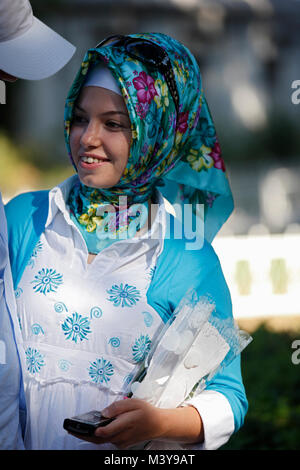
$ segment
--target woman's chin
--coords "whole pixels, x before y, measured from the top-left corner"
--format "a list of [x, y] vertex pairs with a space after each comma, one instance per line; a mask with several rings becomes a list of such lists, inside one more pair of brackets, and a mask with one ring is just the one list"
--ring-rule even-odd
[[78, 174], [80, 181], [83, 185], [97, 189], [105, 189], [113, 187], [117, 182], [110, 181], [109, 179], [99, 178], [100, 177], [96, 178], [94, 176], [90, 175], [83, 175], [79, 173]]

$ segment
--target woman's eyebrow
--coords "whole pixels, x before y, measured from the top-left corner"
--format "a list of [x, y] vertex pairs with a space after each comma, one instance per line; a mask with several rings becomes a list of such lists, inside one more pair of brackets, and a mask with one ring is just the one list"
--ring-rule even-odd
[[[125, 116], [128, 117], [128, 113], [125, 112], [120, 110], [113, 110], [105, 112], [99, 114], [103, 116], [109, 115], [120, 114]], [[86, 113], [86, 112], [83, 108], [78, 105], [75, 105], [75, 108], [82, 112]]]

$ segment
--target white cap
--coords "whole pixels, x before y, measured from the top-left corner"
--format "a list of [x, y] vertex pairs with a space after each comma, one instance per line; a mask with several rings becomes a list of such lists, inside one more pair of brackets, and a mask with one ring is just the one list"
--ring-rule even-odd
[[119, 86], [111, 71], [102, 63], [98, 63], [98, 64], [89, 69], [86, 79], [83, 86], [87, 87], [88, 86], [95, 86], [104, 88], [112, 91], [122, 96], [122, 94]]
[[73, 45], [43, 23], [33, 16], [32, 8], [28, 0], [0, 0], [0, 69], [7, 73], [16, 77], [31, 80], [38, 80], [51, 76], [62, 68], [72, 57], [76, 49]]

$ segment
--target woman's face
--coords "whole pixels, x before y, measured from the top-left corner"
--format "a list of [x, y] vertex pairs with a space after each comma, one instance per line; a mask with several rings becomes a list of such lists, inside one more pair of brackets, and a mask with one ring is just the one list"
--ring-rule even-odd
[[119, 181], [126, 167], [130, 151], [131, 137], [131, 124], [125, 103], [121, 96], [107, 89], [93, 86], [83, 88], [74, 109], [74, 114], [70, 134], [70, 143], [71, 153], [81, 182], [87, 186], [95, 188], [107, 188], [115, 186]]

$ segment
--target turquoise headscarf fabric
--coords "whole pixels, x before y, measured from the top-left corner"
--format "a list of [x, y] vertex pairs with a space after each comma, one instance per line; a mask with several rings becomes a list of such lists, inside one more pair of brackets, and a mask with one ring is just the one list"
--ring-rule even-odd
[[97, 189], [85, 186], [78, 180], [71, 190], [68, 199], [68, 203], [71, 218], [80, 231], [86, 243], [89, 253], [96, 254], [117, 241], [134, 237], [139, 230], [145, 226], [148, 220], [149, 206], [147, 201], [142, 203], [128, 204], [127, 197], [123, 203], [121, 197], [118, 202], [122, 205], [115, 206], [110, 203], [103, 203], [101, 193]]
[[98, 189], [98, 200], [103, 204], [117, 204], [118, 196], [125, 195], [134, 203], [147, 201], [153, 192], [154, 187], [159, 186], [162, 193], [172, 204], [182, 208], [184, 204], [190, 204], [196, 214], [197, 203], [204, 206], [204, 235], [207, 240], [211, 241], [233, 210], [233, 200], [213, 121], [204, 94], [200, 71], [196, 60], [189, 50], [175, 39], [160, 33], [131, 34], [130, 37], [144, 38], [157, 44], [167, 52], [173, 66], [179, 97], [179, 115], [177, 120], [174, 102], [163, 76], [160, 72], [128, 56], [124, 48], [110, 45], [98, 49], [94, 48], [88, 50], [67, 97], [65, 109], [65, 137], [68, 153], [73, 163], [69, 141], [74, 105], [78, 97], [90, 67], [102, 61], [109, 68], [119, 85], [128, 110], [132, 128], [132, 138], [128, 163], [118, 184], [112, 188]]

